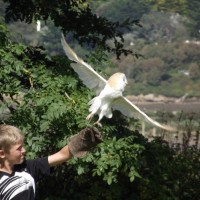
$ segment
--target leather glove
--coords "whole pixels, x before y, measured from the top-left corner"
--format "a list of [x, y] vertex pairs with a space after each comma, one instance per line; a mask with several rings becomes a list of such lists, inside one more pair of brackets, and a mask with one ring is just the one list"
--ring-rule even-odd
[[93, 148], [97, 146], [97, 144], [101, 143], [103, 141], [100, 133], [97, 128], [93, 127], [93, 128], [86, 127], [88, 128], [83, 129], [77, 134], [76, 134], [68, 139], [68, 146], [70, 151], [74, 157], [82, 157], [86, 155], [88, 151], [92, 150]]

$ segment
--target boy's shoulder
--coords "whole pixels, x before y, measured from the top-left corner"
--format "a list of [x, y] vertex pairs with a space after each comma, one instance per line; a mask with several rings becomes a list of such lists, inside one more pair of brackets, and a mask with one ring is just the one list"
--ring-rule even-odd
[[29, 168], [34, 168], [38, 166], [39, 164], [40, 166], [42, 162], [43, 165], [43, 163], [47, 163], [48, 161], [47, 162], [47, 157], [45, 157], [43, 158], [27, 159], [24, 160], [23, 163], [15, 165], [14, 167], [14, 171], [20, 172], [24, 171], [28, 171], [31, 169]]
[[14, 166], [14, 171], [18, 172], [27, 171], [27, 167], [29, 160], [24, 160], [22, 164], [18, 164]]
[[23, 164], [15, 165], [14, 170], [16, 172], [26, 172], [30, 174], [36, 180], [38, 180], [38, 178], [44, 175], [49, 175], [51, 172], [48, 162], [48, 157], [41, 157], [43, 158], [30, 159], [24, 160]]

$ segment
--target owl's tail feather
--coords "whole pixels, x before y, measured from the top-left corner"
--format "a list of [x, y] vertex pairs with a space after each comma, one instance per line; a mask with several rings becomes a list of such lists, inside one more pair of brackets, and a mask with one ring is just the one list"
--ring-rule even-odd
[[101, 105], [101, 97], [100, 99], [97, 95], [97, 97], [95, 97], [87, 103], [90, 105], [91, 105], [89, 109], [89, 112], [92, 112], [94, 114], [98, 111]]

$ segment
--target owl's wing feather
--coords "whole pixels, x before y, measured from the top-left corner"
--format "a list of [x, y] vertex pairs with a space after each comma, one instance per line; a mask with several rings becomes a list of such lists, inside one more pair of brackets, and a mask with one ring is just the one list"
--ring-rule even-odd
[[172, 131], [172, 132], [176, 131], [176, 128], [172, 127], [167, 125], [161, 124], [160, 123], [156, 121], [151, 118], [141, 110], [140, 109], [140, 108], [135, 105], [130, 101], [127, 98], [123, 97], [118, 97], [113, 103], [112, 108], [119, 111], [126, 116], [131, 117], [129, 118], [135, 117], [141, 119], [142, 119], [155, 126], [168, 131]]
[[74, 70], [79, 76], [79, 77], [87, 87], [91, 89], [95, 89], [96, 93], [99, 93], [103, 88], [106, 84], [107, 81], [99, 74], [88, 64], [85, 62], [80, 58], [77, 55], [70, 47], [67, 43], [65, 39], [63, 34], [62, 33], [61, 43], [65, 52], [65, 53], [70, 60], [75, 62], [77, 63], [71, 63], [71, 66]]

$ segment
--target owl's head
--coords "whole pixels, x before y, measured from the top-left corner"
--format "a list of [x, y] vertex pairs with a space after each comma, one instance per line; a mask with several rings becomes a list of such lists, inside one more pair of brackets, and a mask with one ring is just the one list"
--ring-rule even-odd
[[108, 79], [107, 83], [108, 81], [109, 86], [116, 90], [119, 90], [123, 92], [125, 88], [125, 86], [126, 86], [128, 82], [127, 83], [127, 79], [124, 73], [122, 73], [118, 72], [114, 74]]

